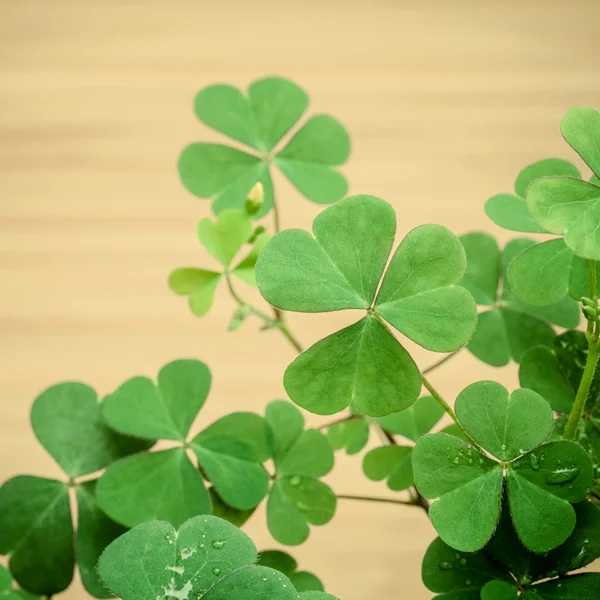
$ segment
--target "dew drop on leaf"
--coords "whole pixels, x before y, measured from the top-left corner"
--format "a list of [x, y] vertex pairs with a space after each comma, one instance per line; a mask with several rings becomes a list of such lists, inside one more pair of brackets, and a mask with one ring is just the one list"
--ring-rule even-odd
[[552, 485], [556, 484], [560, 485], [568, 483], [572, 481], [577, 477], [579, 473], [579, 469], [576, 467], [572, 467], [570, 468], [566, 468], [556, 469], [548, 474], [546, 477], [546, 483]]
[[539, 458], [533, 453], [529, 455], [529, 459], [531, 467], [534, 470], [538, 470], [540, 467]]
[[212, 547], [219, 550], [223, 548], [225, 546], [225, 542], [224, 541], [214, 540], [212, 543]]
[[443, 570], [451, 570], [452, 568], [452, 567], [451, 563], [444, 561], [439, 564], [440, 569]]
[[467, 559], [465, 558], [461, 558], [460, 560], [460, 564], [463, 566], [465, 566], [467, 563]]
[[298, 487], [301, 483], [302, 479], [298, 476], [296, 475], [290, 478], [290, 485], [294, 487]]
[[216, 576], [217, 576], [221, 573], [221, 569], [217, 567], [216, 567], [212, 569], [212, 573]]

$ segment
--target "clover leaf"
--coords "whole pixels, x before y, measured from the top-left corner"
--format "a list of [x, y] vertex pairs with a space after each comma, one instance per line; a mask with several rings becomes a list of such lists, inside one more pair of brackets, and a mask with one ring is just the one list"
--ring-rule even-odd
[[174, 598], [181, 600], [249, 600], [296, 600], [298, 595], [291, 582], [285, 575], [266, 567], [256, 566], [257, 556], [256, 548], [248, 536], [232, 524], [213, 516], [198, 516], [183, 523], [178, 531], [169, 523], [158, 521], [149, 522], [138, 525], [113, 542], [100, 557], [98, 568], [101, 579], [111, 592], [124, 600], [167, 600]]
[[303, 543], [309, 537], [309, 525], [323, 525], [330, 521], [336, 510], [336, 497], [332, 490], [318, 479], [330, 472], [334, 464], [333, 451], [325, 435], [314, 429], [304, 429], [304, 419], [298, 410], [288, 402], [280, 400], [269, 403], [266, 412], [266, 419], [273, 431], [275, 440], [274, 464], [276, 472], [267, 503], [267, 522], [269, 530], [276, 540], [286, 545], [297, 545]]
[[103, 401], [103, 412], [107, 423], [116, 431], [152, 440], [166, 439], [179, 442], [180, 446], [172, 449], [134, 455], [112, 465], [99, 480], [97, 491], [98, 501], [102, 509], [116, 521], [130, 527], [147, 520], [166, 519], [177, 526], [195, 515], [210, 513], [211, 503], [200, 473], [187, 455], [186, 448], [190, 448], [196, 456], [200, 468], [226, 504], [238, 510], [251, 510], [264, 498], [268, 489], [268, 475], [261, 463], [270, 458], [272, 451], [271, 433], [264, 419], [252, 413], [233, 413], [217, 421], [187, 442], [189, 431], [208, 394], [211, 383], [210, 372], [205, 364], [194, 360], [179, 360], [162, 367], [156, 383], [145, 377], [131, 378]]
[[358, 453], [367, 445], [369, 437], [369, 425], [367, 421], [359, 416], [330, 426], [327, 431], [327, 437], [334, 450], [338, 450], [345, 449], [348, 455], [353, 455]]
[[536, 345], [551, 345], [555, 335], [550, 323], [565, 327], [575, 327], [579, 320], [579, 310], [577, 304], [569, 298], [562, 298], [555, 304], [543, 307], [529, 305], [515, 296], [506, 275], [506, 270], [514, 257], [535, 242], [525, 239], [515, 239], [508, 243], [502, 253], [493, 237], [483, 233], [472, 233], [460, 237], [465, 248], [467, 257], [467, 268], [461, 284], [472, 293], [478, 304], [485, 308], [479, 313], [476, 331], [467, 347], [469, 351], [482, 361], [493, 366], [503, 366], [511, 360], [519, 362], [527, 349]]
[[226, 145], [210, 143], [194, 143], [184, 149], [179, 159], [179, 172], [182, 183], [191, 193], [201, 198], [213, 198], [212, 208], [217, 215], [227, 208], [242, 208], [250, 190], [259, 181], [264, 190], [263, 204], [256, 217], [263, 217], [273, 207], [273, 187], [270, 170], [273, 164], [278, 167], [303, 196], [314, 202], [325, 204], [336, 202], [346, 194], [348, 185], [345, 178], [335, 168], [347, 161], [350, 151], [350, 141], [347, 132], [337, 120], [327, 115], [316, 115], [309, 118], [281, 150], [275, 149], [282, 138], [296, 125], [308, 106], [308, 97], [303, 90], [291, 82], [276, 76], [254, 81], [245, 96], [239, 89], [229, 85], [212, 85], [200, 91], [195, 99], [195, 111], [198, 118], [208, 126], [250, 147], [254, 152], [250, 154]]
[[377, 423], [385, 430], [393, 434], [397, 434], [415, 442], [432, 429], [437, 424], [444, 414], [444, 409], [434, 398], [428, 395], [423, 395], [415, 403], [403, 411], [383, 417], [377, 419]]
[[384, 274], [389, 255], [393, 245], [396, 226], [394, 211], [388, 203], [372, 196], [356, 196], [344, 200], [322, 212], [315, 220], [313, 226], [314, 237], [303, 230], [286, 230], [274, 236], [263, 249], [257, 262], [256, 273], [259, 290], [268, 302], [282, 309], [303, 312], [327, 312], [345, 309], [361, 309], [367, 314], [356, 323], [319, 341], [297, 358], [287, 369], [284, 376], [284, 385], [291, 401], [316, 414], [333, 414], [350, 405], [368, 416], [382, 416], [405, 409], [417, 399], [421, 387], [419, 371], [411, 357], [386, 326], [385, 321], [414, 341], [431, 350], [442, 352], [457, 350], [468, 341], [474, 329], [476, 314], [473, 300], [466, 290], [455, 285], [462, 277], [465, 267], [465, 253], [458, 239], [445, 228], [437, 225], [427, 225], [416, 228], [403, 239]]
[[[550, 404], [555, 411], [562, 413], [570, 413], [582, 377], [588, 351], [588, 344], [585, 334], [579, 331], [571, 330], [563, 333], [556, 337], [552, 348], [544, 347], [534, 347], [528, 350], [523, 357], [519, 371], [520, 386], [534, 390], [544, 397]], [[600, 372], [597, 371], [593, 378], [586, 405], [583, 410], [594, 420], [594, 411], [598, 410], [598, 402], [600, 398]]]
[[[100, 470], [122, 457], [149, 448], [152, 442], [135, 439], [115, 432], [108, 428], [103, 420], [97, 394], [91, 387], [79, 382], [65, 382], [53, 386], [41, 393], [32, 405], [31, 422], [36, 437], [69, 478], [68, 482], [29, 476], [17, 476], [5, 482], [0, 490], [0, 554], [10, 554], [10, 568], [14, 577], [24, 589], [36, 594], [51, 595], [64, 590], [72, 580], [75, 560], [77, 560], [83, 584], [89, 593], [100, 598], [107, 598], [107, 592], [99, 583], [94, 571], [94, 566], [104, 546], [124, 531], [97, 508], [94, 492], [95, 481], [77, 483], [74, 479]], [[77, 491], [78, 519], [77, 531], [74, 535], [68, 489], [74, 484]]]
[[409, 446], [390, 445], [378, 447], [371, 450], [365, 455], [363, 462], [363, 471], [367, 478], [373, 481], [380, 481], [386, 479], [388, 488], [395, 491], [400, 491], [408, 488], [413, 484], [414, 480], [411, 459], [413, 448]]
[[282, 573], [288, 577], [298, 592], [311, 591], [323, 591], [324, 587], [320, 580], [314, 574], [304, 571], [297, 571], [298, 565], [295, 559], [285, 552], [274, 550], [260, 552], [257, 564], [260, 566], [266, 566]]
[[0, 564], [0, 600], [35, 600], [39, 597], [29, 593], [24, 590], [15, 587], [11, 573], [4, 567]]
[[[535, 555], [523, 547], [513, 527], [508, 509], [504, 506], [498, 525], [490, 542], [484, 549], [474, 553], [458, 552], [438, 538], [430, 545], [423, 562], [423, 581], [430, 590], [439, 593], [438, 599], [467, 600], [480, 597], [485, 600], [502, 600], [516, 597], [517, 585], [522, 597], [533, 598], [562, 598], [573, 600], [580, 597], [571, 595], [573, 589], [589, 590], [593, 582], [588, 580], [586, 575], [564, 576], [593, 562], [600, 554], [598, 539], [600, 524], [600, 509], [589, 502], [585, 501], [574, 505], [577, 521], [574, 531], [562, 545], [543, 555]], [[566, 590], [562, 590], [561, 582], [570, 581]], [[550, 595], [551, 591], [558, 592], [564, 591], [566, 595]], [[550, 594], [545, 597], [542, 592]]]
[[547, 552], [564, 542], [572, 532], [575, 525], [575, 511], [571, 505], [584, 499], [592, 484], [592, 464], [586, 452], [576, 443], [560, 441], [543, 444], [550, 434], [553, 422], [552, 409], [544, 399], [532, 390], [518, 389], [511, 394], [501, 385], [494, 382], [484, 381], [470, 385], [459, 394], [455, 406], [457, 418], [467, 433], [499, 462], [492, 460], [467, 443], [443, 433], [426, 435], [418, 441], [413, 452], [414, 483], [424, 497], [437, 500], [430, 508], [431, 521], [442, 539], [457, 550], [472, 552], [484, 546], [492, 535], [499, 518], [505, 481], [512, 520], [523, 544], [534, 552]]
[[169, 277], [169, 285], [172, 291], [179, 295], [188, 296], [191, 310], [197, 316], [203, 316], [208, 313], [213, 303], [216, 290], [223, 277], [227, 278], [230, 273], [252, 286], [256, 285], [254, 271], [258, 254], [270, 237], [265, 233], [258, 235], [252, 243], [252, 247], [249, 253], [232, 267], [233, 259], [252, 237], [252, 223], [247, 213], [237, 209], [226, 209], [213, 220], [208, 218], [202, 219], [198, 224], [197, 230], [199, 240], [208, 252], [220, 263], [224, 270], [218, 271], [192, 267], [184, 267], [173, 270]]
[[578, 178], [580, 174], [577, 168], [569, 162], [561, 159], [551, 158], [538, 161], [524, 168], [519, 174], [515, 183], [515, 194], [498, 194], [489, 199], [485, 205], [485, 212], [494, 223], [507, 230], [530, 233], [543, 233], [547, 231], [535, 221], [529, 212], [525, 200], [527, 190], [531, 183], [542, 178], [554, 176], [568, 176]]

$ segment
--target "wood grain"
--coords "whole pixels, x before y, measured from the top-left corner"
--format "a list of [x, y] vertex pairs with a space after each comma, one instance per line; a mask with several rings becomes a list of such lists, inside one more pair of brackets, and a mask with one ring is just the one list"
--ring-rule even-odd
[[[394, 1], [346, 2], [332, 0], [272, 2], [180, 0], [160, 1], [0, 0], [0, 364], [0, 478], [23, 472], [57, 477], [58, 469], [35, 441], [28, 424], [29, 403], [45, 387], [64, 378], [86, 381], [104, 394], [133, 374], [155, 374], [162, 364], [177, 357], [199, 357], [211, 365], [215, 380], [210, 400], [198, 420], [204, 424], [227, 412], [240, 409], [261, 410], [268, 400], [283, 395], [281, 376], [294, 351], [274, 333], [258, 333], [252, 322], [233, 335], [225, 331], [233, 306], [224, 293], [208, 318], [194, 320], [183, 302], [168, 291], [165, 279], [172, 268], [186, 264], [210, 265], [194, 237], [195, 221], [208, 214], [209, 204], [190, 195], [179, 184], [175, 167], [178, 153], [188, 141], [219, 139], [194, 119], [190, 105], [197, 89], [219, 80], [244, 86], [263, 74], [283, 74], [301, 83], [312, 95], [312, 110], [336, 114], [352, 132], [354, 152], [345, 169], [353, 193], [371, 193], [390, 200], [398, 211], [399, 234], [423, 222], [441, 222], [458, 233], [481, 228], [507, 238], [485, 218], [481, 205], [491, 194], [510, 190], [517, 171], [530, 161], [549, 156], [573, 157], [559, 136], [558, 121], [568, 106], [600, 103], [599, 37], [600, 5], [595, 1]], [[422, 512], [401, 507], [343, 501], [332, 524], [314, 529], [308, 542], [294, 551], [302, 567], [320, 573], [330, 591], [345, 600], [409, 598], [419, 600], [431, 597], [420, 582], [420, 560], [434, 534]], [[513, 366], [498, 372], [483, 367], [465, 353], [432, 378], [449, 399], [472, 380], [496, 377], [510, 385], [517, 383]], [[342, 458], [329, 480], [337, 492], [387, 495], [383, 485], [365, 484], [358, 459]], [[285, 226], [308, 227], [319, 208], [304, 200], [284, 181], [276, 180]], [[346, 315], [292, 316], [290, 322], [306, 345], [348, 321]], [[261, 549], [275, 546], [264, 527], [264, 514], [260, 510], [247, 527]], [[425, 365], [436, 358], [416, 349], [418, 364]], [[85, 598], [78, 584], [67, 593], [70, 598]]]

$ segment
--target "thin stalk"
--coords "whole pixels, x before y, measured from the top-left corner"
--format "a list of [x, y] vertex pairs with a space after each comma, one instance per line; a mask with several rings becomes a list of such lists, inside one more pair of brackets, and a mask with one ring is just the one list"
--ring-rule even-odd
[[588, 335], [588, 353], [586, 363], [573, 406], [563, 436], [564, 440], [573, 440], [580, 420], [582, 416], [600, 353], [600, 343], [596, 340], [592, 340], [592, 335]]
[[423, 373], [421, 379], [424, 387], [428, 390], [431, 395], [442, 407], [448, 415], [452, 418], [455, 423], [461, 430], [470, 443], [481, 452], [484, 452], [480, 445], [470, 436], [459, 421], [453, 409], [441, 396], [425, 376]]
[[398, 504], [412, 506], [418, 506], [418, 503], [404, 500], [400, 500], [384, 498], [355, 495], [336, 494], [337, 498], [340, 499], [354, 500], [372, 502], [387, 503], [394, 504]]
[[280, 230], [280, 217], [279, 213], [278, 206], [276, 199], [274, 197], [273, 204], [273, 220], [274, 230], [277, 234]]
[[435, 363], [426, 368], [422, 372], [422, 374], [425, 375], [433, 371], [447, 362], [457, 355], [459, 351], [455, 351], [441, 359]]
[[359, 418], [357, 415], [349, 415], [344, 417], [331, 421], [319, 426], [318, 427], [317, 429], [321, 430], [328, 429], [333, 426], [339, 424], [350, 421], [355, 420]]

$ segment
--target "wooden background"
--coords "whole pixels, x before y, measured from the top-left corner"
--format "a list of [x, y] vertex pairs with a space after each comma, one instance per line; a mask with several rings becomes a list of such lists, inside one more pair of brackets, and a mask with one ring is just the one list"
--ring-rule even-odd
[[[423, 222], [440, 222], [458, 233], [481, 228], [505, 236], [484, 217], [483, 202], [494, 193], [510, 190], [517, 171], [530, 161], [553, 155], [574, 158], [559, 136], [558, 121], [567, 107], [576, 104], [600, 105], [600, 5], [597, 0], [393, 1], [290, 0], [277, 2], [178, 0], [163, 1], [73, 0], [0, 0], [0, 454], [0, 480], [20, 472], [52, 476], [60, 473], [32, 435], [28, 421], [30, 403], [44, 387], [64, 379], [81, 379], [105, 394], [134, 374], [154, 375], [162, 364], [179, 357], [197, 357], [209, 363], [216, 383], [199, 420], [203, 425], [234, 409], [262, 410], [268, 400], [282, 396], [282, 372], [295, 354], [276, 333], [259, 334], [253, 322], [231, 335], [225, 329], [234, 304], [223, 294], [207, 319], [193, 319], [184, 302], [170, 293], [165, 282], [170, 269], [186, 264], [211, 265], [194, 237], [195, 221], [209, 213], [209, 204], [188, 194], [178, 182], [175, 160], [189, 141], [219, 139], [194, 119], [191, 108], [194, 92], [211, 82], [224, 81], [244, 86], [261, 75], [280, 74], [294, 79], [312, 94], [312, 110], [331, 112], [345, 123], [353, 136], [354, 154], [345, 168], [353, 193], [372, 193], [391, 201], [398, 211], [399, 234]], [[330, 591], [345, 600], [410, 598], [416, 600], [431, 598], [420, 582], [420, 560], [434, 533], [420, 510], [398, 506], [342, 501], [331, 525], [313, 529], [309, 541], [293, 551], [302, 567], [320, 573]], [[432, 378], [450, 400], [471, 380], [497, 377], [512, 386], [517, 382], [513, 366], [495, 373], [464, 354]], [[385, 485], [364, 483], [358, 458], [341, 458], [329, 481], [337, 492], [386, 495]], [[308, 227], [319, 208], [300, 198], [287, 183], [277, 179], [284, 225]], [[349, 321], [347, 314], [291, 317], [290, 321], [305, 345]], [[275, 546], [265, 527], [261, 509], [246, 527], [261, 549]], [[415, 357], [423, 367], [436, 358], [418, 350]], [[70, 598], [85, 597], [78, 584], [67, 593]]]

